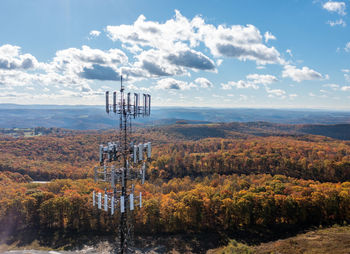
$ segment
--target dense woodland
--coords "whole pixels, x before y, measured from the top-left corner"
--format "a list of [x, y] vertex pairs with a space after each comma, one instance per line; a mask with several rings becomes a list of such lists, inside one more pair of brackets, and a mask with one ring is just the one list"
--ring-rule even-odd
[[[139, 234], [197, 232], [217, 232], [229, 235], [253, 230], [261, 232], [277, 232], [282, 229], [296, 230], [314, 226], [350, 223], [350, 142], [319, 136], [266, 132], [265, 134], [243, 133], [228, 131], [223, 135], [208, 131], [213, 129], [213, 125], [201, 126], [195, 131], [196, 126], [182, 127], [181, 125], [161, 128], [138, 129], [134, 134], [135, 141], [150, 140], [154, 143], [153, 159], [147, 173], [147, 184], [136, 186], [136, 190], [144, 193], [143, 209], [137, 211], [135, 232]], [[113, 132], [70, 132], [37, 137], [19, 138], [1, 137], [0, 142], [0, 234], [15, 237], [17, 233], [29, 230], [37, 232], [56, 231], [67, 231], [84, 233], [91, 232], [107, 234], [118, 230], [118, 216], [112, 219], [103, 212], [92, 208], [91, 194], [92, 190], [102, 190], [105, 186], [95, 184], [91, 178], [93, 166], [97, 164], [98, 144], [105, 142], [114, 136]], [[51, 180], [58, 179], [46, 184], [31, 183], [32, 180]]]

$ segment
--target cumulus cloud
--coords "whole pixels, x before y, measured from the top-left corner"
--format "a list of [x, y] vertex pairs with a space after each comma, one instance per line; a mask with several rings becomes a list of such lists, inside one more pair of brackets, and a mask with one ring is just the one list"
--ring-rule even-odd
[[[197, 16], [190, 20], [183, 16], [179, 11], [175, 11], [175, 17], [162, 23], [146, 20], [145, 16], [140, 15], [133, 25], [107, 26], [106, 29], [108, 36], [114, 41], [120, 41], [126, 48], [141, 47], [145, 48], [149, 47], [153, 49], [161, 51], [169, 56], [170, 64], [179, 64], [185, 67], [196, 68], [202, 70], [214, 70], [214, 62], [202, 53], [191, 51], [201, 43], [210, 49], [211, 54], [216, 57], [229, 57], [236, 58], [243, 61], [247, 60], [251, 60], [261, 65], [283, 62], [278, 51], [273, 47], [266, 46], [263, 42], [263, 38], [258, 29], [252, 25], [243, 26], [239, 25], [235, 25], [228, 27], [223, 25], [215, 26], [211, 24], [206, 24], [203, 18]], [[269, 31], [264, 38], [270, 40], [275, 38]], [[185, 48], [192, 50], [180, 51]]]
[[252, 74], [248, 74], [246, 78], [250, 81], [254, 83], [255, 84], [262, 84], [267, 85], [278, 81], [278, 80], [275, 76], [271, 75]]
[[339, 89], [342, 91], [350, 91], [350, 86], [344, 86]]
[[277, 81], [278, 80], [275, 76], [271, 75], [270, 75], [250, 74], [246, 76], [246, 80], [240, 80], [236, 82], [234, 81], [230, 81], [227, 83], [222, 83], [221, 85], [222, 89], [227, 90], [231, 89], [234, 87], [240, 89], [249, 88], [258, 89], [260, 84], [261, 85], [267, 85]]
[[134, 63], [134, 67], [140, 68], [146, 70], [151, 77], [153, 76], [158, 77], [162, 76], [183, 75], [189, 75], [187, 68], [194, 70], [208, 70], [215, 71], [215, 65], [213, 61], [209, 58], [200, 52], [193, 50], [189, 49], [185, 49], [169, 53], [161, 50], [151, 49], [150, 50], [144, 51], [137, 56], [136, 57], [137, 61]]
[[75, 75], [79, 77], [87, 79], [108, 80], [116, 80], [118, 75], [118, 68], [119, 66], [128, 62], [128, 59], [124, 52], [118, 49], [112, 49], [105, 51], [98, 49], [93, 49], [87, 46], [82, 46], [82, 49], [74, 48], [70, 48], [63, 50], [57, 51], [55, 56], [53, 60], [50, 64], [50, 70], [48, 71], [54, 72], [61, 73], [65, 75]]
[[195, 87], [195, 85], [191, 83], [190, 84], [186, 82], [177, 80], [172, 78], [165, 78], [160, 80], [159, 81], [158, 79], [157, 84], [154, 88], [156, 89], [167, 90], [187, 90], [191, 88]]
[[341, 15], [346, 15], [345, 8], [346, 10], [346, 6], [345, 2], [329, 1], [325, 3], [324, 3], [322, 7], [326, 10], [330, 12], [335, 12]]
[[264, 35], [265, 41], [265, 43], [268, 43], [269, 40], [276, 40], [276, 38], [271, 32], [267, 31], [267, 33], [266, 31]]
[[286, 52], [290, 57], [294, 57], [293, 56], [291, 49], [287, 49]]
[[[191, 76], [192, 72], [202, 71], [217, 72], [217, 68], [225, 58], [233, 58], [243, 61], [253, 61], [260, 67], [269, 64], [285, 64], [279, 53], [274, 47], [266, 45], [270, 40], [274, 40], [277, 38], [269, 32], [263, 34], [253, 25], [214, 25], [207, 22], [200, 16], [189, 19], [181, 15], [180, 11], [175, 11], [175, 16], [163, 22], [149, 21], [142, 15], [131, 25], [107, 26], [105, 30], [109, 38], [121, 43], [121, 49], [111, 49], [107, 50], [95, 49], [85, 45], [80, 48], [68, 48], [57, 51], [52, 60], [44, 63], [38, 62], [34, 56], [21, 53], [21, 48], [17, 46], [7, 45], [0, 46], [0, 85], [8, 87], [12, 86], [35, 87], [49, 87], [66, 91], [59, 96], [77, 96], [81, 93], [92, 95], [94, 90], [92, 85], [94, 81], [118, 80], [121, 74], [127, 76], [131, 82], [148, 78], [161, 78], [153, 88], [159, 89], [182, 90], [193, 88], [209, 88], [214, 86], [208, 79], [201, 77], [191, 82], [180, 81], [170, 77], [177, 76]], [[250, 87], [258, 89], [260, 85], [266, 85], [276, 81], [275, 77], [267, 75], [250, 74], [243, 80], [232, 83], [231, 87], [245, 88]], [[89, 39], [100, 36], [101, 32], [93, 29], [89, 34]]]
[[140, 68], [146, 71], [149, 75], [154, 76], [164, 76], [179, 75], [183, 75], [186, 71], [180, 66], [173, 65], [169, 64], [165, 54], [161, 51], [152, 49], [151, 50], [145, 51], [141, 53], [141, 54], [137, 56], [138, 61], [134, 64], [135, 67]]
[[344, 77], [347, 82], [350, 82], [350, 69], [344, 69], [340, 70], [344, 73]]
[[98, 37], [101, 33], [101, 32], [97, 30], [94, 30], [90, 31], [89, 35], [90, 37], [88, 38], [94, 38]]
[[337, 84], [326, 84], [322, 86], [324, 87], [328, 87], [332, 89], [333, 90], [338, 90], [340, 86]]
[[346, 22], [342, 19], [337, 19], [339, 20], [332, 21], [328, 21], [327, 24], [328, 24], [332, 27], [337, 26], [341, 26], [345, 27], [346, 26]]
[[316, 71], [309, 68], [305, 66], [300, 69], [299, 69], [295, 66], [289, 65], [285, 65], [282, 73], [282, 77], [288, 77], [297, 82], [299, 82], [307, 80], [319, 80], [324, 78], [321, 74]]
[[94, 64], [107, 65], [115, 65], [123, 63], [127, 63], [128, 59], [124, 52], [118, 49], [112, 49], [105, 51], [98, 49], [93, 49], [88, 46], [83, 45], [82, 49], [74, 48], [70, 48], [63, 50], [57, 51], [53, 62], [59, 69], [70, 64], [74, 64], [79, 63], [82, 65], [88, 65], [90, 66]]
[[208, 79], [201, 77], [196, 79], [195, 79], [194, 83], [198, 85], [202, 88], [209, 88], [213, 87], [213, 85]]
[[251, 82], [244, 80], [243, 80], [236, 81], [230, 81], [226, 83], [222, 83], [221, 86], [223, 90], [228, 90], [233, 88], [234, 87], [239, 89], [250, 88], [257, 89], [260, 87], [255, 84]]
[[345, 46], [344, 50], [347, 52], [350, 52], [350, 42], [348, 42]]
[[21, 54], [20, 50], [21, 48], [20, 47], [7, 44], [6, 44], [0, 47], [0, 69], [5, 70], [14, 70], [19, 69], [26, 70], [35, 68], [38, 64], [38, 62], [35, 57], [30, 54]]
[[286, 98], [286, 92], [284, 90], [280, 89], [271, 89], [267, 87], [266, 88], [266, 92], [268, 93], [268, 97], [273, 98], [278, 97], [283, 99]]
[[195, 50], [183, 50], [185, 51], [181, 51], [169, 54], [167, 57], [168, 61], [172, 64], [187, 67], [194, 69], [203, 70], [213, 70], [215, 69], [215, 65], [213, 61], [208, 57], [203, 54], [204, 53], [193, 51]]
[[120, 75], [115, 70], [110, 67], [106, 66], [102, 66], [97, 64], [93, 64], [91, 68], [85, 67], [84, 67], [82, 72], [80, 72], [79, 76], [86, 79], [105, 80], [118, 80], [120, 79]]

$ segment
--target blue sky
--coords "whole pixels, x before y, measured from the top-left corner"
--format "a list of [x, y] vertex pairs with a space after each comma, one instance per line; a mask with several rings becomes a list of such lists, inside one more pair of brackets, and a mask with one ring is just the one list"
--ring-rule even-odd
[[350, 109], [350, 64], [349, 1], [276, 0], [214, 1], [157, 1], [153, 0], [141, 1], [40, 0], [1, 0], [0, 8], [0, 102], [24, 104], [76, 104], [99, 105], [104, 103], [104, 91], [118, 89], [120, 73], [127, 78], [126, 85], [131, 92], [151, 93], [154, 105], [167, 106], [242, 107], [265, 108], [303, 108]]

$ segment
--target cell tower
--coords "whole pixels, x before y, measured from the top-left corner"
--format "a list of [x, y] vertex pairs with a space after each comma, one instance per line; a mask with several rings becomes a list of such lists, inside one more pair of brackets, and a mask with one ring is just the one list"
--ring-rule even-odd
[[150, 115], [151, 101], [151, 96], [148, 94], [143, 94], [142, 99], [142, 104], [140, 104], [140, 95], [136, 93], [133, 94], [133, 102], [131, 97], [131, 93], [124, 93], [123, 79], [121, 75], [121, 85], [120, 92], [113, 92], [113, 104], [109, 103], [109, 91], [106, 92], [106, 114], [114, 114], [119, 116], [119, 128], [117, 140], [109, 142], [105, 145], [99, 145], [99, 166], [94, 168], [94, 178], [95, 182], [101, 181], [110, 183], [110, 188], [105, 188], [104, 193], [100, 193], [93, 192], [93, 206], [108, 213], [112, 216], [119, 215], [120, 219], [119, 234], [120, 232], [120, 248], [115, 252], [123, 254], [133, 252], [132, 248], [133, 244], [133, 217], [134, 210], [138, 207], [142, 208], [142, 193], [135, 193], [135, 183], [139, 180], [144, 184], [147, 164], [151, 158], [151, 142], [141, 143], [137, 144], [132, 141], [130, 135], [132, 130], [131, 119], [139, 117], [145, 117]]

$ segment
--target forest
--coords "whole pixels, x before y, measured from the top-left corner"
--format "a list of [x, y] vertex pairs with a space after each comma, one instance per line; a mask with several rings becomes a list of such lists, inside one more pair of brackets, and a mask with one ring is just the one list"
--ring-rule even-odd
[[[203, 233], [217, 234], [223, 239], [241, 235], [248, 236], [253, 242], [258, 238], [262, 241], [277, 237], [286, 232], [295, 232], [317, 226], [343, 225], [350, 223], [350, 142], [321, 136], [267, 130], [263, 132], [250, 131], [245, 133], [220, 126], [206, 125], [178, 125], [137, 129], [133, 136], [136, 141], [150, 140], [154, 145], [152, 161], [147, 171], [147, 182], [143, 185], [137, 185], [135, 190], [144, 192], [144, 201], [143, 208], [135, 211], [135, 235], [179, 234], [184, 233], [198, 234]], [[16, 239], [24, 232], [35, 232], [31, 235], [42, 235], [50, 232], [107, 235], [118, 231], [118, 215], [112, 219], [105, 212], [95, 209], [92, 205], [91, 194], [93, 190], [102, 190], [105, 185], [93, 183], [92, 170], [98, 159], [98, 145], [116, 136], [114, 131], [56, 131], [48, 135], [18, 138], [2, 136], [0, 140], [0, 239]], [[31, 182], [35, 180], [51, 181], [45, 184]]]

